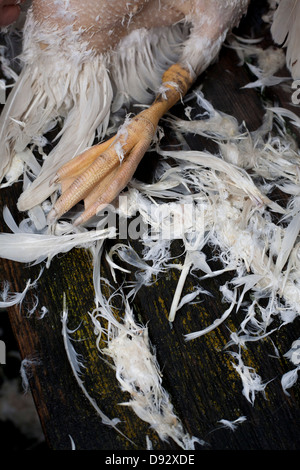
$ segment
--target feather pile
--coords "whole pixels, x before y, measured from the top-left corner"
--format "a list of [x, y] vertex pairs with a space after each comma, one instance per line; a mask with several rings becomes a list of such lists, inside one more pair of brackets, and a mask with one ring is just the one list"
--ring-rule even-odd
[[[244, 316], [239, 331], [233, 332], [228, 346], [234, 366], [241, 379], [245, 398], [253, 404], [257, 393], [264, 393], [267, 383], [251, 368], [244, 364], [242, 348], [246, 343], [262, 339], [295, 319], [300, 314], [300, 229], [299, 148], [287, 130], [286, 125], [299, 126], [299, 118], [293, 113], [278, 107], [267, 108], [263, 125], [251, 133], [233, 117], [214, 109], [199, 89], [194, 92], [203, 113], [195, 120], [189, 119], [190, 108], [186, 108], [187, 120], [171, 118], [170, 123], [184, 144], [182, 150], [164, 150], [157, 146], [160, 159], [152, 185], [132, 180], [126, 193], [121, 195], [117, 206], [110, 209], [122, 220], [140, 219], [145, 229], [138, 234], [143, 247], [143, 255], [138, 255], [131, 246], [120, 241], [110, 251], [106, 251], [105, 241], [118, 236], [119, 227], [116, 222], [107, 227], [101, 218], [82, 228], [72, 226], [72, 219], [47, 227], [46, 217], [57, 194], [50, 195], [48, 182], [64, 158], [68, 159], [91, 144], [97, 132], [100, 139], [117, 125], [123, 105], [131, 99], [146, 104], [151, 96], [145, 89], [158, 87], [165, 60], [174, 61], [182, 44], [182, 27], [171, 30], [173, 42], [163, 34], [156, 34], [151, 38], [145, 31], [142, 37], [144, 47], [136, 48], [137, 37], [131, 36], [133, 62], [128, 61], [128, 42], [113, 59], [87, 56], [85, 50], [73, 50], [72, 72], [62, 67], [63, 58], [51, 57], [51, 47], [44, 60], [36, 44], [34, 26], [29, 15], [25, 33], [30, 44], [25, 45], [23, 59], [25, 64], [2, 114], [0, 126], [3, 158], [1, 172], [8, 185], [23, 176], [24, 190], [18, 204], [28, 214], [18, 227], [6, 207], [4, 217], [10, 233], [1, 233], [0, 256], [25, 263], [51, 262], [53, 256], [79, 246], [92, 252], [94, 265], [95, 310], [90, 314], [96, 333], [96, 341], [101, 353], [112, 360], [121, 389], [129, 393], [131, 398], [127, 403], [143, 421], [149, 422], [163, 440], [171, 438], [184, 449], [193, 449], [196, 442], [203, 443], [186, 433], [162, 385], [160, 370], [145, 327], [136, 323], [130, 304], [140, 287], [149, 285], [171, 269], [178, 269], [180, 274], [169, 316], [170, 322], [175, 322], [181, 308], [207, 294], [201, 285], [201, 280], [231, 272], [231, 281], [219, 287], [227, 306], [222, 314], [206, 329], [185, 334], [187, 340], [194, 340], [218, 327], [235, 310], [243, 310]], [[115, 318], [110, 302], [102, 293], [100, 274], [101, 260], [106, 257], [114, 279], [117, 270], [126, 271], [116, 260], [117, 255], [135, 274], [135, 281], [121, 290], [124, 303], [124, 316], [120, 319]], [[89, 397], [80, 378], [80, 363], [72, 344], [67, 324], [67, 311], [64, 305], [63, 334], [67, 355], [79, 385]], [[215, 155], [207, 151], [190, 151], [184, 140], [184, 133], [200, 134], [218, 145]], [[281, 379], [284, 392], [295, 384], [299, 368], [299, 345], [297, 341], [286, 354], [295, 368]], [[174, 239], [181, 239], [184, 245], [184, 259], [182, 264], [173, 265], [171, 251]], [[45, 136], [57, 125], [61, 125], [58, 142], [47, 156], [44, 150], [48, 143]], [[21, 301], [30, 286], [30, 281], [22, 294], [9, 296], [7, 289], [3, 290], [1, 308]], [[205, 245], [211, 246], [222, 267], [215, 272], [204, 252]], [[186, 277], [196, 273], [197, 283], [193, 292], [183, 296]], [[260, 88], [274, 83], [271, 77], [276, 68], [270, 74], [259, 74]], [[117, 429], [118, 421], [107, 417], [90, 398], [105, 423]], [[286, 203], [280, 205], [272, 199], [272, 192], [276, 189], [286, 196]], [[233, 430], [245, 417], [232, 424], [225, 420], [219, 421]], [[56, 59], [56, 75], [48, 74], [48, 68]], [[137, 58], [142, 67], [136, 71], [131, 67]], [[288, 45], [293, 44], [293, 30], [288, 38]], [[104, 349], [100, 347], [101, 337], [107, 342]], [[155, 52], [150, 47], [152, 39], [156, 45]], [[81, 131], [74, 136], [74, 125]], [[70, 48], [75, 43], [70, 36]], [[38, 55], [34, 62], [30, 54]], [[112, 79], [108, 77], [109, 64]], [[43, 159], [36, 158], [34, 151]], [[17, 99], [22, 91], [22, 100]]]
[[[186, 433], [174, 410], [168, 394], [162, 385], [162, 375], [153, 348], [150, 344], [147, 327], [136, 324], [128, 299], [124, 298], [124, 307], [125, 313], [121, 323], [117, 321], [108, 302], [98, 296], [98, 307], [92, 312], [91, 316], [98, 339], [97, 343], [100, 344], [101, 337], [104, 335], [107, 346], [99, 349], [103, 355], [110, 357], [113, 361], [116, 377], [122, 390], [128, 393], [131, 399], [127, 402], [121, 404], [131, 407], [138, 417], [150, 425], [163, 441], [171, 439], [185, 450], [194, 450], [195, 443], [204, 444], [201, 440]], [[104, 320], [108, 322], [109, 326], [105, 333], [103, 327]]]

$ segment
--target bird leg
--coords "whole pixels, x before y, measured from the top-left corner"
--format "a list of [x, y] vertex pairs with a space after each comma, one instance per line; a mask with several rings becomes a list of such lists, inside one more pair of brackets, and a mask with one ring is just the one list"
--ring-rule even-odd
[[86, 210], [75, 220], [74, 225], [81, 225], [98, 213], [115, 199], [128, 183], [133, 176], [137, 167], [150, 145], [155, 135], [158, 122], [163, 116], [180, 98], [186, 94], [192, 83], [194, 78], [188, 70], [179, 64], [173, 64], [164, 74], [162, 78], [162, 87], [155, 100], [151, 106], [123, 124], [115, 136], [107, 141], [92, 147], [70, 161], [59, 169], [52, 183], [61, 183], [62, 193], [48, 216], [48, 222], [53, 223], [80, 201], [84, 200]]

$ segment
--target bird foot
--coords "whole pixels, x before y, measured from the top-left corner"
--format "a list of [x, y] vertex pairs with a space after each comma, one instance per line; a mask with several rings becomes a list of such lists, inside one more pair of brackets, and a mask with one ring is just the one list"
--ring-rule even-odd
[[92, 147], [76, 157], [60, 168], [51, 183], [60, 183], [62, 192], [48, 216], [48, 223], [53, 223], [80, 201], [84, 200], [85, 210], [74, 222], [75, 226], [83, 224], [98, 213], [114, 200], [131, 179], [140, 161], [148, 149], [155, 134], [158, 121], [149, 110], [145, 110], [130, 120], [126, 120], [115, 136], [107, 141]]
[[116, 136], [103, 143], [95, 145], [60, 168], [53, 182], [61, 184], [62, 193], [48, 216], [48, 223], [53, 223], [80, 201], [85, 200], [85, 211], [75, 220], [74, 225], [83, 224], [113, 201], [129, 182], [142, 158], [148, 149], [155, 134], [158, 123], [162, 116], [177, 102], [179, 98], [185, 95], [193, 80], [191, 72], [179, 64], [173, 64], [162, 76], [162, 89], [150, 107], [125, 123], [119, 130]]

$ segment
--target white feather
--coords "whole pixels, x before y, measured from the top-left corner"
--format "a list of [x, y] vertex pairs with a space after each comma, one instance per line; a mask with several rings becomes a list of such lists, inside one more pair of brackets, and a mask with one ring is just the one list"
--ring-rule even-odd
[[16, 292], [14, 293], [9, 292], [9, 286], [8, 282], [4, 282], [4, 287], [1, 295], [2, 297], [2, 301], [0, 301], [0, 309], [6, 309], [15, 305], [21, 305], [28, 291], [36, 285], [43, 272], [43, 268], [42, 268], [38, 276], [34, 281], [28, 280], [24, 289], [21, 293]]
[[24, 391], [26, 394], [29, 390], [29, 380], [32, 376], [32, 373], [31, 368], [34, 366], [41, 364], [41, 362], [38, 357], [34, 356], [30, 356], [23, 359], [21, 363], [20, 372], [21, 377], [22, 381], [22, 387]]
[[300, 78], [300, 48], [299, 33], [300, 11], [300, 4], [298, 0], [280, 0], [278, 7], [274, 15], [271, 31], [275, 42], [287, 48], [286, 57], [287, 55], [287, 64], [294, 78], [296, 79]]
[[230, 354], [236, 359], [238, 363], [232, 365], [236, 370], [240, 376], [243, 384], [243, 389], [242, 393], [251, 404], [254, 405], [255, 397], [256, 393], [260, 392], [264, 394], [265, 389], [268, 383], [263, 383], [262, 379], [256, 372], [253, 368], [245, 365], [240, 355], [235, 353]]
[[169, 322], [173, 322], [175, 318], [176, 312], [179, 308], [179, 303], [181, 294], [187, 277], [191, 267], [192, 262], [188, 260], [189, 256], [187, 255], [183, 266], [180, 275], [179, 280], [176, 287], [171, 306], [168, 319], [169, 319]]
[[233, 431], [235, 431], [236, 430], [238, 425], [246, 421], [248, 419], [244, 416], [241, 416], [235, 420], [231, 421], [224, 419], [219, 420], [218, 422], [222, 424], [224, 427], [228, 428]]
[[[116, 372], [116, 377], [123, 391], [129, 393], [130, 400], [122, 404], [131, 407], [140, 419], [148, 423], [158, 434], [163, 441], [172, 438], [182, 449], [193, 450], [196, 442], [203, 445], [203, 441], [189, 435], [185, 432], [181, 423], [174, 412], [168, 393], [164, 389], [161, 382], [161, 373], [155, 356], [152, 352], [148, 336], [148, 329], [135, 323], [132, 311], [127, 300], [124, 298], [125, 317], [119, 325], [115, 322], [113, 327], [108, 330], [107, 341], [107, 347], [100, 351], [112, 358]], [[99, 335], [104, 331], [100, 324], [100, 317], [106, 318], [107, 309], [100, 311], [92, 317], [96, 328], [100, 326]], [[108, 319], [113, 316], [109, 313]]]
[[70, 334], [73, 332], [67, 328], [68, 315], [65, 297], [64, 298], [64, 304], [62, 318], [62, 332], [64, 343], [66, 353], [71, 367], [75, 378], [80, 388], [85, 396], [101, 418], [102, 422], [106, 425], [111, 426], [121, 434], [123, 435], [116, 426], [121, 421], [117, 418], [111, 419], [106, 416], [98, 406], [95, 400], [90, 395], [87, 390], [81, 377], [81, 371], [84, 366], [71, 341]]
[[164, 156], [168, 156], [176, 159], [193, 162], [197, 165], [210, 168], [223, 173], [227, 175], [234, 185], [235, 185], [247, 194], [252, 199], [254, 203], [259, 205], [273, 203], [266, 196], [261, 193], [253, 182], [249, 174], [229, 163], [207, 152], [201, 151], [159, 151]]
[[31, 286], [31, 284], [30, 280], [28, 280], [26, 286], [24, 289], [21, 293], [9, 293], [9, 286], [6, 282], [2, 293], [2, 301], [0, 301], [0, 309], [6, 309], [15, 305], [20, 304], [21, 304], [27, 292]]
[[292, 370], [284, 374], [281, 379], [281, 384], [284, 392], [287, 396], [291, 396], [290, 395], [287, 391], [287, 389], [291, 388], [297, 381], [298, 377], [298, 373], [300, 369], [300, 365]]
[[95, 242], [100, 239], [105, 239], [115, 235], [115, 229], [110, 229], [98, 230], [90, 232], [66, 234], [60, 236], [48, 234], [24, 233], [0, 233], [0, 257], [24, 263], [39, 263], [48, 258], [50, 260], [59, 253], [67, 252], [76, 247], [83, 247]]
[[212, 324], [205, 328], [201, 330], [191, 333], [185, 335], [185, 339], [188, 341], [193, 340], [208, 333], [218, 327], [228, 318], [236, 304], [236, 293], [235, 296], [231, 304], [228, 309], [224, 312], [222, 316], [214, 321]]

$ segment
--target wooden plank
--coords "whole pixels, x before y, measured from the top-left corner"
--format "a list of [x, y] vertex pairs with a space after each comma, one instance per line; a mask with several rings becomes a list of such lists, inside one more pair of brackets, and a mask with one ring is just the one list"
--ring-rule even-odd
[[[274, 449], [299, 449], [300, 395], [298, 387], [292, 387], [289, 397], [283, 393], [280, 382], [281, 375], [291, 369], [288, 360], [282, 356], [299, 336], [299, 319], [283, 330], [257, 344], [249, 345], [245, 352], [248, 365], [253, 365], [262, 376], [273, 381], [268, 385], [266, 398], [257, 394], [254, 407], [243, 397], [241, 381], [225, 348], [231, 332], [237, 330], [243, 317], [241, 312], [232, 314], [226, 323], [198, 340], [186, 342], [183, 335], [209, 325], [225, 311], [219, 291], [220, 282], [226, 282], [226, 277], [203, 282], [203, 287], [212, 293], [214, 297], [206, 296], [203, 303], [183, 306], [172, 329], [167, 318], [178, 276], [178, 270], [172, 270], [169, 275], [158, 280], [150, 287], [142, 287], [136, 296], [133, 305], [135, 317], [144, 324], [148, 323], [150, 339], [156, 350], [158, 361], [163, 371], [163, 385], [169, 393], [175, 409], [187, 431], [205, 441], [205, 449], [221, 450]], [[94, 297], [91, 259], [87, 251], [75, 249], [54, 259], [39, 279], [37, 287], [32, 289], [21, 307], [11, 308], [9, 316], [23, 358], [38, 360], [31, 368], [30, 385], [49, 447], [54, 450], [71, 449], [70, 435], [74, 441], [77, 449], [130, 450], [145, 449], [145, 435], [149, 436], [155, 450], [179, 449], [173, 442], [164, 443], [128, 407], [118, 405], [129, 398], [119, 388], [112, 369], [99, 357], [92, 324], [88, 313], [94, 309]], [[233, 115], [240, 121], [245, 120], [250, 130], [257, 128], [262, 120], [261, 96], [255, 91], [240, 88], [251, 79], [246, 68], [237, 66], [237, 59], [233, 51], [224, 48], [219, 59], [196, 84], [203, 83], [205, 95], [217, 109]], [[75, 381], [63, 347], [61, 315], [64, 293], [67, 300], [71, 330], [78, 328], [74, 334], [76, 349], [82, 356], [86, 367], [83, 377], [86, 387], [104, 413], [111, 418], [117, 417], [121, 419], [120, 429], [130, 440], [103, 424]], [[1, 278], [10, 280], [12, 290], [19, 291], [24, 289], [27, 279], [37, 279], [41, 266], [29, 266], [1, 260]], [[14, 209], [19, 189], [15, 186], [1, 191], [1, 208], [8, 205], [17, 221], [22, 216]], [[234, 433], [221, 427], [217, 422], [221, 419], [234, 420], [244, 415], [248, 418]], [[155, 156], [151, 152], [145, 158], [139, 170], [139, 175], [148, 174]], [[204, 139], [188, 136], [187, 141], [192, 148], [200, 149], [210, 144]], [[176, 262], [181, 262], [182, 247], [178, 241], [172, 247]], [[103, 262], [101, 274], [111, 280], [109, 268]], [[138, 241], [128, 240], [137, 252], [142, 249]], [[188, 277], [185, 287], [185, 293], [192, 289], [193, 281]], [[184, 113], [180, 103], [173, 110], [178, 116]], [[28, 314], [38, 296], [39, 304], [33, 314]], [[279, 358], [273, 356], [274, 345], [279, 349]], [[48, 312], [41, 320], [42, 306], [47, 308]], [[118, 275], [117, 284], [124, 281], [124, 275]], [[126, 280], [135, 279], [133, 273], [126, 275]], [[1, 231], [7, 230], [1, 219]], [[173, 139], [166, 129], [168, 140]]]
[[[95, 338], [88, 311], [94, 308], [94, 295], [92, 283], [92, 267], [88, 254], [82, 250], [74, 252], [55, 258], [49, 268], [45, 270], [37, 286], [27, 297], [21, 308], [11, 308], [10, 319], [20, 349], [21, 357], [36, 362], [29, 370], [31, 376], [30, 385], [48, 444], [54, 450], [71, 449], [69, 434], [73, 438], [77, 449], [122, 449], [127, 447], [129, 441], [121, 437], [107, 426], [103, 426], [99, 417], [83, 395], [75, 380], [67, 360], [63, 344], [61, 316], [63, 304], [63, 294], [66, 294], [70, 317], [70, 328], [81, 326], [80, 331], [82, 337], [77, 348], [84, 344], [83, 358], [92, 367], [89, 385], [95, 399], [99, 399], [99, 407], [103, 403], [105, 413], [114, 417], [118, 408], [117, 416], [127, 422], [126, 407], [118, 407], [118, 402], [124, 401], [124, 397], [117, 386], [113, 372], [99, 357], [96, 347]], [[1, 267], [2, 279], [9, 279], [14, 290], [23, 291], [28, 278], [34, 280], [39, 276], [40, 266], [28, 267], [18, 263], [4, 262]], [[39, 305], [34, 314], [27, 315], [35, 302], [35, 294], [39, 299]], [[3, 198], [3, 202], [9, 204], [11, 193], [10, 189]], [[43, 305], [49, 311], [44, 318], [40, 319]], [[136, 427], [129, 424], [129, 436]], [[142, 423], [141, 428], [145, 427]]]

